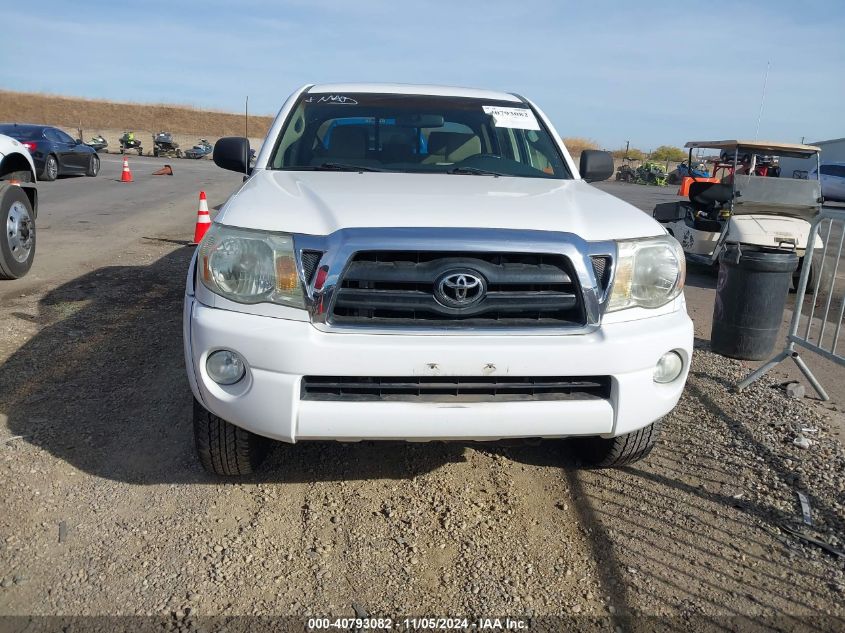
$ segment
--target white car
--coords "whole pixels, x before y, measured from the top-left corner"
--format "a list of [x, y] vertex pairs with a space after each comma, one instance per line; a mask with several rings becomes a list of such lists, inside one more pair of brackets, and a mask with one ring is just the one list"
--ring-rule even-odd
[[[660, 419], [674, 408], [684, 388], [693, 348], [693, 329], [682, 294], [686, 267], [680, 244], [647, 214], [587, 184], [611, 176], [614, 164], [605, 152], [585, 151], [578, 170], [547, 117], [531, 102], [515, 94], [451, 87], [363, 84], [304, 86], [284, 103], [243, 186], [226, 202], [197, 250], [188, 275], [184, 307], [184, 342], [188, 378], [195, 398], [194, 425], [199, 458], [206, 469], [225, 476], [248, 473], [262, 460], [269, 438], [291, 444], [303, 440], [495, 440], [503, 438], [577, 438], [582, 460], [600, 466], [619, 465], [645, 456], [656, 441]], [[241, 137], [218, 140], [213, 155], [217, 165], [243, 173], [249, 170], [249, 143]]]
[[[826, 163], [821, 165], [820, 170], [821, 176], [819, 179], [821, 183], [823, 197], [827, 200], [834, 201], [845, 202], [845, 163]], [[817, 179], [817, 170], [814, 168], [808, 175], [808, 179]]]
[[11, 137], [0, 135], [0, 227], [4, 231], [0, 238], [0, 280], [16, 279], [25, 275], [30, 269], [34, 260], [35, 250], [35, 223], [38, 205], [35, 167], [31, 156], [25, 146]]

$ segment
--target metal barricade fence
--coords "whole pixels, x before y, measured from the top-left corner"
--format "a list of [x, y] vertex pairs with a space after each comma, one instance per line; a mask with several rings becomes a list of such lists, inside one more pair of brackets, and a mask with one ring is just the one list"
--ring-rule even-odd
[[[845, 272], [845, 265], [841, 265], [845, 240], [845, 209], [825, 208], [813, 221], [796, 294], [796, 300], [784, 350], [741, 381], [736, 387], [740, 391], [760, 378], [787, 358], [792, 358], [816, 391], [823, 400], [829, 400], [829, 396], [800, 356], [797, 348], [803, 348], [845, 367], [845, 342], [839, 346], [840, 333], [845, 338], [842, 327], [845, 310], [845, 276], [839, 277], [840, 271]], [[817, 236], [822, 236], [821, 256], [814, 263], [815, 245]], [[806, 302], [808, 287], [812, 290], [812, 301]], [[810, 281], [811, 269], [814, 275]]]

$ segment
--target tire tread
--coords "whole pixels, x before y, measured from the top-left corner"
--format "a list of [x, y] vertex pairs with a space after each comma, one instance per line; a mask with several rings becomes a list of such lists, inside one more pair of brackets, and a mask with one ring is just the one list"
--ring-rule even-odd
[[230, 476], [238, 476], [252, 474], [266, 455], [268, 447], [268, 440], [236, 426], [209, 412], [195, 399], [194, 404], [194, 428], [196, 449], [201, 463], [206, 470], [217, 475]]
[[654, 447], [661, 431], [662, 421], [659, 420], [647, 426], [630, 433], [613, 438], [590, 437], [581, 439], [580, 442], [582, 450], [578, 452], [592, 466], [598, 468], [610, 468], [624, 466], [640, 460], [648, 456]]

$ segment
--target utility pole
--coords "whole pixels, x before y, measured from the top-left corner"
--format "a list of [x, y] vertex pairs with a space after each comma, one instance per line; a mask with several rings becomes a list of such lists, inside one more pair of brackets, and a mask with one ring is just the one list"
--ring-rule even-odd
[[627, 140], [626, 141], [625, 157], [627, 160], [628, 156], [629, 148], [630, 142], [631, 141]]

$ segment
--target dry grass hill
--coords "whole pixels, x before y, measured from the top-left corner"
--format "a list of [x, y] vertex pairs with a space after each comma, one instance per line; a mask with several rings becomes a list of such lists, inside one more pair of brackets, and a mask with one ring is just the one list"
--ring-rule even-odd
[[[188, 106], [153, 104], [125, 103], [57, 96], [47, 94], [0, 91], [0, 121], [41, 123], [72, 129], [81, 128], [86, 131], [96, 132], [101, 130], [156, 130], [163, 129], [176, 133], [209, 137], [213, 136], [244, 135], [244, 116], [240, 114], [198, 109]], [[249, 116], [250, 136], [264, 137], [273, 117], [262, 116]]]
[[[244, 132], [244, 116], [240, 114], [200, 109], [189, 106], [154, 104], [125, 103], [60, 96], [38, 93], [26, 93], [0, 90], [0, 122], [17, 122], [38, 123], [59, 127], [75, 138], [81, 134], [84, 141], [96, 134], [102, 134], [109, 143], [109, 151], [117, 151], [120, 137], [124, 131], [134, 131], [143, 144], [145, 155], [152, 152], [152, 135], [159, 130], [170, 131], [183, 149], [190, 147], [202, 137], [213, 143], [221, 136], [242, 136]], [[272, 121], [272, 117], [250, 115], [249, 120], [249, 135], [252, 146], [258, 149]]]

